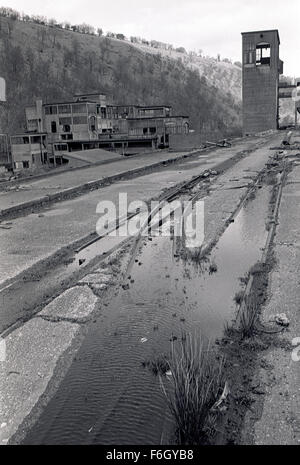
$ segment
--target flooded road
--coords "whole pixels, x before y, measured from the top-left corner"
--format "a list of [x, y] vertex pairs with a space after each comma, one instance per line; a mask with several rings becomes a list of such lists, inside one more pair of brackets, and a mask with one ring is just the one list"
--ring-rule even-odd
[[[227, 229], [211, 253], [210, 261], [199, 266], [195, 261], [181, 258], [176, 252], [175, 241], [169, 237], [145, 238], [143, 247], [131, 271], [128, 290], [121, 289], [107, 305], [101, 305], [101, 310], [91, 326], [70, 368], [55, 394], [22, 443], [31, 444], [170, 444], [172, 440], [172, 421], [163, 395], [159, 386], [159, 380], [142, 364], [156, 357], [169, 354], [171, 338], [179, 344], [183, 333], [193, 332], [213, 341], [222, 335], [225, 322], [233, 318], [236, 310], [234, 297], [241, 287], [239, 278], [244, 276], [252, 265], [260, 259], [267, 235], [265, 226], [270, 193], [269, 187], [258, 190], [255, 200], [247, 202]], [[217, 271], [213, 273], [208, 272], [210, 263], [215, 263]]]

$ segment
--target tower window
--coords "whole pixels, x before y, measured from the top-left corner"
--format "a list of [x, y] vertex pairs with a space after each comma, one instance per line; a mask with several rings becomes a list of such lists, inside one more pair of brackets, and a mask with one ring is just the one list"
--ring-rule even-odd
[[256, 45], [256, 65], [258, 66], [262, 65], [266, 65], [270, 66], [270, 62], [271, 52], [270, 44], [266, 43], [261, 43]]

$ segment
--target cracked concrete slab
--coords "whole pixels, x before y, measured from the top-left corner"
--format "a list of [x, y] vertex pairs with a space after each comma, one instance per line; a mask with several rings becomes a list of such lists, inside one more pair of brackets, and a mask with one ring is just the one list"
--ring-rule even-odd
[[110, 274], [103, 273], [99, 272], [96, 272], [89, 274], [79, 281], [79, 283], [94, 284], [106, 284], [110, 283], [112, 279], [112, 275]]
[[66, 322], [54, 323], [48, 322], [41, 319], [32, 319], [5, 338], [6, 352], [6, 359], [0, 363], [0, 444], [6, 444], [11, 436], [16, 432], [18, 427], [29, 414], [47, 387], [60, 357], [70, 345], [79, 329], [79, 325]]
[[41, 311], [37, 316], [60, 319], [67, 319], [77, 321], [79, 322], [86, 319], [93, 311], [97, 300], [97, 298], [88, 286], [76, 286], [68, 289], [56, 298]]

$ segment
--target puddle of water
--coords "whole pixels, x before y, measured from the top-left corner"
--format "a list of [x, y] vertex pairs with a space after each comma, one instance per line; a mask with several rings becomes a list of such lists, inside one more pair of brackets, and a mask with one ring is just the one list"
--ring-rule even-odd
[[156, 238], [151, 241], [145, 238], [145, 245], [132, 270], [129, 282], [130, 288], [119, 292], [111, 301], [107, 307], [103, 306], [101, 314], [90, 328], [74, 361], [56, 393], [47, 406], [36, 424], [25, 438], [25, 444], [151, 444], [170, 443], [171, 419], [157, 378], [142, 366], [142, 362], [149, 360], [155, 356], [170, 353], [170, 337], [177, 337], [178, 345], [183, 332], [193, 332], [213, 340], [222, 335], [224, 323], [232, 318], [235, 312], [234, 295], [240, 288], [239, 280], [260, 257], [267, 235], [265, 227], [270, 189], [264, 188], [258, 191], [256, 198], [241, 209], [234, 222], [227, 229], [211, 255], [219, 270], [213, 275], [196, 267], [193, 263], [174, 257], [174, 242], [168, 238]]

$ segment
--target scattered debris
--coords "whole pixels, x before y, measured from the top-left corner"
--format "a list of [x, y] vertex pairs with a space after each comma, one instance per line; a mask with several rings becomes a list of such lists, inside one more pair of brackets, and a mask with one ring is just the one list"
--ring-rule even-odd
[[231, 147], [231, 143], [226, 139], [223, 139], [217, 142], [213, 142], [207, 141], [205, 143], [206, 146], [222, 147]]
[[228, 385], [228, 383], [226, 380], [225, 385], [223, 391], [220, 397], [211, 408], [211, 411], [215, 411], [217, 410], [222, 411], [227, 408], [223, 405], [227, 398], [230, 392]]
[[282, 145], [290, 145], [292, 135], [292, 131], [289, 131], [286, 135], [282, 142]]
[[279, 325], [288, 327], [290, 323], [285, 313], [280, 313], [282, 314], [276, 314], [273, 321], [274, 321]]

